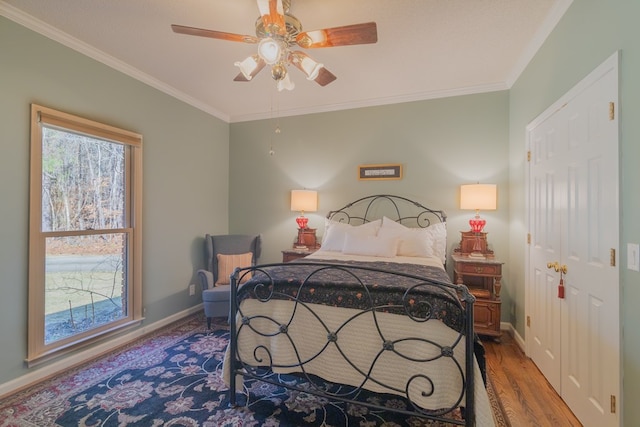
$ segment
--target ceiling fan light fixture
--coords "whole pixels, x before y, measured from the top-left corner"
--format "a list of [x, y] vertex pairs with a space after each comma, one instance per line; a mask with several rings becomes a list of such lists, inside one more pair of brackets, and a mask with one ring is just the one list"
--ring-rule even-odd
[[[288, 73], [286, 73], [284, 77], [281, 79], [277, 81], [277, 90], [280, 91], [285, 90], [285, 89], [290, 91], [294, 89], [296, 84], [291, 81]], [[279, 133], [279, 129], [276, 129], [276, 133]]]
[[252, 55], [240, 62], [235, 62], [234, 65], [238, 67], [243, 75], [247, 81], [251, 80], [254, 72], [258, 66], [259, 60], [258, 55]]
[[270, 65], [274, 64], [279, 61], [282, 55], [283, 50], [281, 44], [276, 40], [270, 37], [262, 39], [259, 43], [258, 48], [258, 54], [266, 63]]
[[304, 57], [300, 62], [301, 67], [300, 68], [304, 73], [307, 77], [308, 80], [315, 80], [318, 76], [321, 68], [325, 66], [321, 63], [319, 63], [309, 57]]

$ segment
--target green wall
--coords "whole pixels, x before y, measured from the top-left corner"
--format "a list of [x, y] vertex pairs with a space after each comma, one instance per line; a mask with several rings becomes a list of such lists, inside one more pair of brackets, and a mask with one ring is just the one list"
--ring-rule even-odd
[[194, 271], [203, 265], [203, 237], [206, 232], [226, 233], [228, 229], [228, 151], [229, 125], [125, 75], [0, 16], [0, 293], [0, 361], [0, 384], [32, 371], [25, 368], [27, 324], [29, 174], [29, 132], [30, 106], [32, 102], [140, 133], [144, 136], [143, 183], [143, 304], [146, 309], [145, 325], [166, 318], [201, 302], [198, 296], [188, 297], [188, 284], [194, 283]]
[[640, 200], [636, 186], [640, 181], [638, 162], [640, 158], [640, 122], [637, 117], [640, 110], [640, 34], [637, 19], [640, 15], [640, 2], [627, 0], [604, 1], [598, 0], [576, 0], [510, 91], [510, 222], [510, 285], [518, 290], [514, 297], [517, 312], [514, 324], [519, 334], [524, 335], [524, 274], [526, 225], [524, 212], [525, 158], [525, 126], [616, 51], [620, 50], [620, 104], [618, 108], [621, 129], [620, 156], [621, 174], [620, 197], [621, 219], [619, 262], [621, 285], [621, 322], [623, 329], [622, 367], [624, 372], [623, 391], [623, 420], [625, 426], [640, 426], [640, 406], [634, 403], [640, 401], [640, 336], [637, 332], [640, 316], [636, 303], [640, 300], [640, 274], [626, 269], [626, 247], [629, 242], [640, 242]]
[[[640, 2], [633, 0], [576, 0], [510, 91], [285, 118], [278, 120], [282, 133], [275, 135], [275, 120], [263, 120], [229, 125], [0, 17], [0, 143], [3, 151], [0, 157], [0, 291], [0, 320], [5, 327], [0, 330], [0, 383], [25, 374], [27, 285], [29, 104], [35, 102], [144, 134], [144, 186], [144, 302], [149, 323], [200, 302], [187, 296], [186, 288], [202, 261], [201, 236], [207, 232], [264, 233], [263, 262], [280, 261], [280, 250], [289, 247], [296, 234], [295, 213], [289, 210], [289, 190], [302, 187], [319, 190], [319, 211], [308, 216], [321, 235], [325, 212], [361, 196], [378, 193], [400, 194], [448, 211], [449, 251], [456, 243], [471, 213], [458, 210], [458, 185], [478, 181], [499, 184], [498, 211], [486, 212], [488, 236], [498, 257], [506, 261], [502, 321], [512, 322], [518, 333], [524, 337], [525, 183], [525, 126], [614, 52], [621, 50], [621, 105], [621, 217], [620, 248], [624, 375], [623, 418], [625, 427], [640, 424], [640, 381], [640, 334], [633, 332], [640, 315], [633, 302], [640, 300], [640, 274], [624, 269], [627, 242], [640, 242], [640, 200], [634, 189], [639, 180], [640, 122], [635, 117], [640, 111], [640, 31], [635, 21], [640, 14]], [[357, 181], [356, 169], [359, 164], [403, 163], [403, 180], [367, 182]], [[275, 156], [267, 154], [273, 141]]]
[[[420, 201], [426, 206], [445, 210], [448, 215], [448, 246], [450, 252], [460, 239], [459, 231], [469, 230], [468, 220], [475, 212], [458, 210], [459, 185], [478, 181], [498, 184], [498, 210], [482, 213], [488, 222], [486, 230], [497, 257], [508, 257], [508, 91], [497, 92], [335, 112], [232, 124], [230, 132], [230, 231], [263, 233], [263, 254], [260, 262], [281, 262], [281, 250], [290, 248], [297, 233], [295, 218], [299, 213], [289, 211], [290, 190], [304, 188], [318, 190], [319, 212], [305, 214], [310, 218], [309, 227], [318, 229], [318, 235], [322, 235], [326, 213], [358, 198], [373, 194], [396, 194]], [[357, 177], [358, 164], [399, 163], [403, 165], [403, 179], [390, 181], [359, 181]], [[505, 279], [503, 309], [504, 321], [510, 321], [509, 285]], [[274, 130], [278, 121], [282, 133], [275, 135]], [[275, 154], [269, 155], [271, 138]]]

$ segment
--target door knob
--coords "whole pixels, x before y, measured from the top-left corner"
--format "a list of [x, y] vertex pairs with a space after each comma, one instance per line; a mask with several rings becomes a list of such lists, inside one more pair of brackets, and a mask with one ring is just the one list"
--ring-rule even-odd
[[564, 286], [563, 275], [566, 275], [568, 270], [566, 265], [561, 265], [557, 262], [548, 262], [547, 265], [548, 270], [553, 268], [556, 272], [560, 272], [560, 281], [558, 287], [558, 298], [563, 299], [565, 298], [565, 290]]
[[548, 262], [547, 264], [547, 268], [549, 269], [553, 268], [556, 272], [560, 272], [563, 274], [567, 274], [567, 272], [568, 270], [566, 265], [561, 265], [556, 261], [554, 262]]

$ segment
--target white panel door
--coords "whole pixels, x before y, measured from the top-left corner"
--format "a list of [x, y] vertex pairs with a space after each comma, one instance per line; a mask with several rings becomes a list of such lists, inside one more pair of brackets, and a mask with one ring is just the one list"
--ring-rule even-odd
[[561, 246], [563, 199], [566, 189], [566, 174], [565, 168], [567, 155], [565, 110], [560, 110], [535, 128], [531, 134], [531, 165], [530, 189], [533, 225], [531, 232], [532, 237], [530, 253], [533, 277], [530, 283], [533, 287], [531, 308], [529, 316], [532, 320], [530, 325], [531, 343], [530, 352], [532, 358], [555, 389], [560, 393], [561, 385], [561, 300], [557, 297], [559, 281], [559, 274], [547, 267], [547, 263], [561, 260], [562, 250]]
[[[618, 154], [618, 128], [617, 113], [613, 110], [617, 104], [617, 55], [596, 70], [551, 113], [529, 130], [531, 154], [529, 185], [530, 227], [532, 238], [529, 254], [528, 312], [531, 324], [527, 340], [531, 358], [585, 426], [615, 426], [620, 424], [620, 362], [619, 273], [616, 261], [619, 243]], [[547, 264], [556, 263], [567, 268], [564, 277], [564, 298], [557, 297], [560, 274]]]

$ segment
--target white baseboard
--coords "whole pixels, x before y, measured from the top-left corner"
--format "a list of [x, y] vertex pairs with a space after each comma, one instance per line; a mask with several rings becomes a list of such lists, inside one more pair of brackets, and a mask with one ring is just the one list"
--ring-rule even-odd
[[506, 331], [512, 335], [515, 341], [523, 352], [524, 353], [526, 354], [525, 349], [525, 342], [522, 336], [520, 336], [511, 323], [503, 322], [501, 322], [500, 329], [504, 331]]
[[98, 356], [115, 349], [190, 315], [203, 311], [203, 305], [201, 303], [151, 324], [142, 326], [132, 331], [122, 335], [50, 364], [2, 384], [0, 384], [0, 398], [40, 382], [56, 374], [67, 370], [71, 367], [84, 363]]

